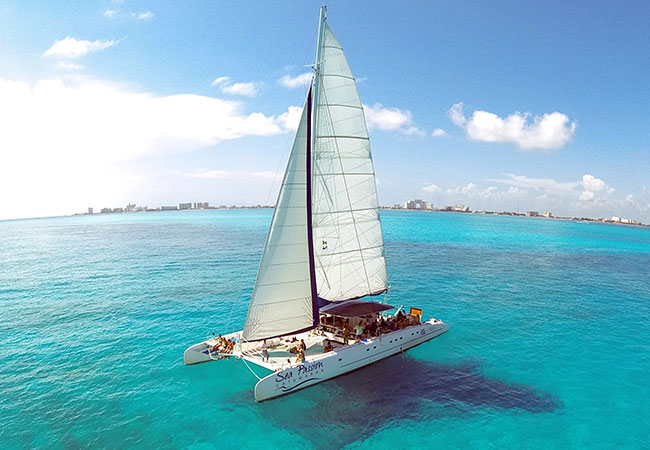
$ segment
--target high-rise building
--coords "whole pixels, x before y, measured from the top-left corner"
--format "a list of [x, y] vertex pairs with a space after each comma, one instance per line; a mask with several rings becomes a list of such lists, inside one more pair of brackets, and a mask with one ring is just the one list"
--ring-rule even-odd
[[409, 209], [428, 210], [432, 210], [433, 208], [432, 204], [429, 202], [424, 201], [419, 199], [414, 199], [416, 200], [410, 200], [404, 203], [404, 209]]
[[93, 214], [93, 209], [92, 207], [88, 207], [88, 211], [87, 214]]
[[178, 208], [180, 210], [187, 210], [192, 209], [192, 204], [191, 202], [189, 203], [179, 203]]

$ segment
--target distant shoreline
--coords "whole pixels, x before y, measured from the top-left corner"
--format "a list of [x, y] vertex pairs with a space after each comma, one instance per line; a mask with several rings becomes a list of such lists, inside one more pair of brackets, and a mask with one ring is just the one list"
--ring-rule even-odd
[[407, 211], [422, 212], [458, 213], [459, 214], [470, 214], [491, 215], [524, 217], [538, 219], [551, 219], [567, 221], [601, 223], [617, 225], [633, 226], [650, 227], [650, 224], [646, 224], [641, 222], [627, 222], [615, 221], [610, 219], [566, 216], [555, 216], [529, 215], [525, 213], [520, 213], [505, 211], [461, 211], [445, 209], [416, 209], [389, 207], [382, 206], [380, 209], [385, 210]]
[[[379, 206], [379, 210], [390, 210], [410, 212], [472, 214], [505, 216], [524, 217], [539, 219], [551, 219], [565, 221], [599, 223], [614, 225], [633, 226], [650, 228], [650, 224], [638, 222], [619, 222], [608, 219], [583, 217], [555, 216], [546, 217], [541, 215], [535, 216], [530, 216], [525, 213], [520, 213], [505, 211], [459, 211], [440, 209], [413, 209]], [[217, 210], [244, 210], [267, 209], [274, 209], [274, 206], [268, 205], [242, 206], [233, 205], [231, 206], [224, 206], [200, 208], [178, 209], [149, 208], [138, 210], [128, 211], [119, 209], [115, 210], [93, 213], [76, 213], [67, 215], [55, 216], [46, 216], [4, 219], [0, 219], [0, 222], [9, 221], [59, 218], [64, 217], [86, 216], [90, 215], [94, 216], [139, 213], [166, 212], [212, 211]]]

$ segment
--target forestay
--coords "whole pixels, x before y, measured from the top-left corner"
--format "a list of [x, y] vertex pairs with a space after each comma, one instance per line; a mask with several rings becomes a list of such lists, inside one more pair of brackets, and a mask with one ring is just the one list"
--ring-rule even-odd
[[314, 326], [313, 296], [311, 287], [308, 244], [307, 177], [307, 143], [309, 112], [308, 106], [310, 95], [308, 95], [284, 176], [260, 265], [242, 336], [248, 341], [265, 339], [308, 329]]
[[315, 133], [313, 157], [313, 236], [318, 296], [328, 300], [343, 300], [381, 293], [387, 290], [388, 283], [374, 172], [367, 129], [362, 105], [352, 73], [342, 49], [328, 24], [324, 22], [318, 66], [318, 97], [315, 101]]

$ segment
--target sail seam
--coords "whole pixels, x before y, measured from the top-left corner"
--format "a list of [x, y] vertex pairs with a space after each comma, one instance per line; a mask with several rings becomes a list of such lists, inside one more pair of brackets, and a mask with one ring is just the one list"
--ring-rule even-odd
[[334, 77], [348, 79], [355, 81], [355, 78], [350, 76], [337, 74], [321, 74], [321, 76]]
[[353, 109], [363, 110], [363, 107], [354, 105], [340, 104], [322, 104], [318, 106], [326, 106], [330, 107], [331, 106], [340, 107], [355, 108]]
[[339, 139], [339, 138], [352, 139], [369, 140], [369, 137], [356, 136], [346, 135], [339, 135], [341, 136], [333, 135], [321, 135], [316, 137], [320, 139], [330, 138]]
[[[319, 212], [313, 214], [317, 215], [336, 214], [345, 213], [349, 213], [354, 212], [350, 209], [348, 210], [330, 211], [318, 213]], [[379, 209], [377, 208], [372, 207], [374, 208], [365, 208], [353, 210], [356, 211], [374, 211]], [[337, 174], [335, 175], [339, 175], [341, 174]]]
[[[341, 176], [346, 175], [344, 176], [356, 175], [369, 176], [373, 176], [376, 174], [372, 173], [354, 172], [350, 173], [336, 172], [330, 172], [332, 173], [325, 172], [324, 175], [335, 176]], [[375, 209], [377, 208], [372, 208]]]
[[[277, 302], [267, 303], [261, 303], [258, 305], [262, 306], [275, 305], [283, 303], [295, 302], [300, 300], [304, 300], [304, 297], [296, 297], [298, 298], [289, 299]], [[277, 321], [286, 320], [286, 316], [282, 318], [273, 320], [267, 320], [264, 322], [269, 323], [275, 321]], [[302, 317], [300, 316], [295, 316], [298, 317]]]
[[382, 246], [373, 246], [371, 247], [361, 247], [356, 249], [350, 250], [341, 251], [337, 252], [325, 253], [321, 256], [333, 256], [345, 254], [349, 253], [362, 252], [366, 250], [371, 250], [379, 248], [382, 248]]

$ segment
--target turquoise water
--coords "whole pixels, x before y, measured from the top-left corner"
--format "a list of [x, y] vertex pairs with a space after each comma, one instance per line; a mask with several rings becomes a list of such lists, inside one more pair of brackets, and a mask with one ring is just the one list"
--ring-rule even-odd
[[256, 405], [252, 390], [256, 380], [241, 362], [227, 361], [187, 367], [181, 362], [184, 348], [203, 339], [207, 331], [241, 329], [270, 217], [271, 210], [235, 210], [102, 215], [0, 222], [0, 447], [5, 448], [336, 448], [618, 448], [650, 448], [650, 229], [536, 219], [459, 214], [382, 211], [391, 284], [390, 303], [421, 306], [426, 316], [440, 317], [452, 326], [448, 333], [405, 354], [277, 400]]

